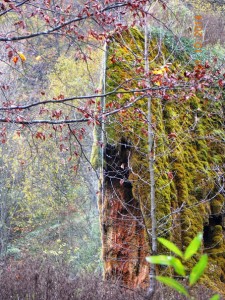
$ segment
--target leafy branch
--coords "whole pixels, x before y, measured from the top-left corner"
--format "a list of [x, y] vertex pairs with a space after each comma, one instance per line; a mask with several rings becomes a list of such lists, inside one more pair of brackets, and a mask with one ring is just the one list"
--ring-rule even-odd
[[[198, 251], [201, 245], [202, 240], [203, 236], [202, 233], [198, 233], [198, 234], [190, 243], [186, 249], [184, 253], [178, 248], [175, 244], [168, 240], [163, 238], [158, 238], [158, 241], [164, 246], [179, 257], [179, 258], [172, 256], [163, 255], [151, 256], [147, 257], [146, 259], [149, 263], [169, 266], [173, 267], [176, 273], [184, 278], [188, 280], [188, 288], [185, 287], [179, 282], [173, 278], [164, 276], [156, 276], [156, 278], [159, 282], [163, 283], [168, 286], [187, 297], [187, 299], [194, 299], [191, 296], [189, 291], [192, 286], [196, 284], [204, 272], [208, 262], [208, 258], [207, 254], [203, 254], [195, 265], [190, 271], [190, 275], [186, 275], [186, 269], [184, 263], [191, 259]], [[221, 298], [217, 293], [208, 300], [218, 300]]]

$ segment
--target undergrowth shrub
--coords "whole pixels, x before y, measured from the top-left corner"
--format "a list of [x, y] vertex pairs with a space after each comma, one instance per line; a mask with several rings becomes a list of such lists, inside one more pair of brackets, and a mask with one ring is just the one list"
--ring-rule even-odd
[[[146, 292], [140, 289], [135, 291], [122, 286], [119, 281], [115, 282], [109, 281], [103, 281], [101, 274], [84, 274], [76, 275], [72, 273], [66, 264], [56, 264], [42, 256], [41, 258], [27, 258], [22, 261], [17, 261], [11, 260], [2, 265], [0, 271], [0, 299], [3, 300], [84, 300], [141, 300], [145, 299]], [[165, 287], [158, 283], [158, 287], [152, 300], [181, 300], [185, 299], [184, 297], [166, 287]], [[204, 300], [213, 293], [204, 288], [198, 287], [196, 290], [197, 299]]]
[[38, 259], [28, 258], [22, 261], [9, 261], [0, 269], [0, 300], [7, 300], [11, 299], [16, 300], [88, 300], [96, 299], [101, 300], [110, 300], [112, 299], [125, 300], [131, 299], [140, 300], [144, 298], [136, 292], [124, 288], [120, 286], [119, 282], [103, 282], [100, 274], [96, 275], [84, 274], [76, 275], [72, 273], [66, 264], [55, 264], [48, 259], [43, 257]]

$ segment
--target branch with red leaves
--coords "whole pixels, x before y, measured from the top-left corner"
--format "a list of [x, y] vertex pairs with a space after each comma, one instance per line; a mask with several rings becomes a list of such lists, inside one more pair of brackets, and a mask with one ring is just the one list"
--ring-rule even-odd
[[[84, 6], [82, 10], [78, 13], [76, 17], [67, 21], [62, 22], [61, 21], [59, 25], [49, 29], [50, 30], [42, 31], [25, 35], [8, 37], [9, 36], [0, 36], [0, 41], [5, 42], [17, 41], [26, 40], [40, 36], [52, 34], [57, 33], [62, 29], [72, 24], [88, 19], [93, 19], [101, 17], [101, 19], [104, 15], [104, 13], [113, 10], [122, 8], [127, 7], [132, 10], [138, 10], [143, 11], [144, 4], [149, 1], [145, 0], [140, 1], [136, 0], [130, 0], [121, 2], [115, 1], [105, 1], [106, 7], [101, 7], [100, 3], [91, 4], [91, 1], [87, 2]], [[12, 10], [16, 11], [17, 7], [16, 6], [8, 10], [3, 13], [4, 14]], [[47, 18], [46, 23], [49, 24], [49, 18]], [[28, 1], [24, 1], [20, 5], [25, 3]], [[119, 28], [122, 24], [117, 24]], [[103, 17], [102, 24], [105, 20]], [[111, 2], [113, 4], [108, 4]], [[113, 22], [113, 20], [110, 21]]]
[[[155, 86], [144, 88], [127, 90], [119, 91], [120, 88], [121, 90], [121, 86], [118, 86], [117, 89], [103, 94], [94, 94], [90, 95], [76, 96], [65, 98], [63, 96], [58, 99], [45, 100], [23, 105], [8, 105], [6, 102], [5, 106], [0, 107], [0, 111], [10, 111], [17, 110], [19, 111], [29, 109], [33, 107], [50, 104], [61, 104], [75, 100], [95, 99], [98, 98], [106, 97], [111, 95], [124, 94], [142, 94], [146, 92], [151, 92], [149, 91], [155, 92], [165, 90], [163, 91], [168, 91], [188, 89], [189, 90], [194, 87], [194, 85], [185, 83], [183, 84], [171, 86]], [[210, 86], [211, 89], [216, 89], [221, 88], [225, 84], [224, 80], [221, 79], [218, 81], [219, 85], [215, 85], [215, 84]], [[202, 83], [202, 89], [204, 85], [204, 82], [199, 82], [198, 84]], [[80, 109], [79, 108], [74, 106], [74, 108]], [[208, 87], [208, 85], [205, 86]]]
[[[75, 100], [79, 100], [92, 99], [106, 97], [114, 94], [115, 95], [119, 93], [120, 94], [133, 94], [142, 93], [150, 91], [171, 90], [190, 89], [190, 85], [184, 84], [186, 85], [178, 85], [173, 87], [163, 86], [159, 86], [147, 88], [139, 89], [135, 89], [124, 91], [117, 91], [121, 88], [119, 87], [115, 90], [102, 94], [96, 94], [80, 96], [77, 96], [65, 98], [61, 98], [60, 100], [54, 99], [41, 101], [28, 104], [24, 105], [14, 105], [8, 106], [6, 102], [6, 106], [0, 107], [0, 111], [4, 111], [17, 110], [19, 111], [31, 108], [37, 106], [49, 104], [61, 104]], [[77, 108], [79, 107], [74, 107]]]
[[[25, 4], [31, 0], [25, 0], [15, 5], [11, 4], [12, 5], [8, 7], [11, 7], [8, 9], [7, 10], [5, 6], [2, 2], [0, 5], [2, 6], [0, 8], [2, 8], [0, 9], [4, 11], [0, 13], [0, 17], [8, 13], [14, 11], [12, 10], [17, 10], [17, 9]], [[6, 0], [5, 2], [7, 2]]]

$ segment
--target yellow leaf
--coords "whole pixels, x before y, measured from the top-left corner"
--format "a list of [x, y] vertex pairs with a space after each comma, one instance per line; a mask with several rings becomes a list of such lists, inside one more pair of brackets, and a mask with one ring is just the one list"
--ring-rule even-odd
[[40, 61], [41, 60], [41, 56], [37, 56], [35, 59], [37, 60], [35, 61]]
[[160, 86], [162, 84], [158, 81], [154, 83], [156, 84], [154, 85]]
[[162, 75], [163, 74], [163, 70], [153, 70], [152, 73], [156, 75]]
[[163, 66], [165, 67], [161, 67], [160, 69], [153, 70], [152, 73], [156, 75], [162, 75], [166, 72], [170, 70], [169, 69], [168, 66]]
[[164, 67], [165, 71], [165, 72], [169, 72], [170, 70], [168, 66], [166, 66]]
[[26, 57], [25, 56], [22, 52], [18, 52], [18, 54], [20, 58], [22, 61], [22, 62], [26, 61]]

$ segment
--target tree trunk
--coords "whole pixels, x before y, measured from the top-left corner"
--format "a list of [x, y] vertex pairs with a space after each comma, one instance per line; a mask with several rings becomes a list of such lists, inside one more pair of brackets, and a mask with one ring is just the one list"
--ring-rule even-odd
[[128, 162], [130, 154], [130, 146], [123, 138], [117, 146], [107, 144], [105, 148], [105, 158], [106, 166], [104, 172], [104, 188], [103, 207], [100, 207], [101, 214], [103, 250], [104, 274], [106, 279], [111, 279], [120, 280], [129, 287], [135, 287], [147, 284], [146, 279], [148, 277], [149, 267], [145, 259], [147, 255], [145, 230], [139, 202], [134, 197], [132, 191], [132, 183], [128, 180], [129, 172]]
[[[149, 164], [150, 186], [150, 205], [151, 227], [151, 238], [152, 242], [151, 245], [152, 255], [157, 255], [157, 230], [156, 212], [155, 189], [155, 170], [154, 172], [155, 164], [155, 145], [154, 130], [152, 124], [152, 100], [150, 94], [148, 97], [148, 118], [147, 116], [148, 124], [148, 144]], [[147, 86], [150, 88], [149, 71], [149, 33], [147, 19], [147, 15], [145, 18], [145, 31], [144, 40], [145, 44], [144, 51], [145, 73]], [[150, 269], [150, 279], [148, 293], [149, 300], [153, 295], [156, 288], [156, 278], [155, 280], [156, 272], [156, 265], [151, 264]]]

